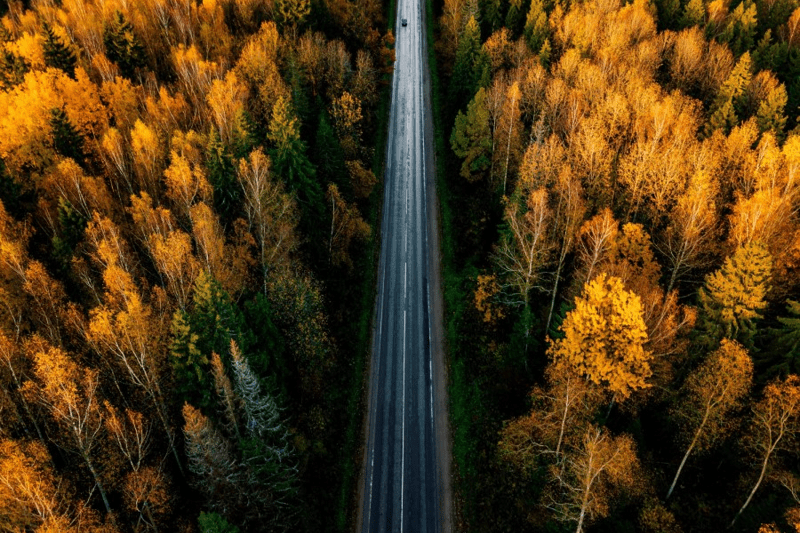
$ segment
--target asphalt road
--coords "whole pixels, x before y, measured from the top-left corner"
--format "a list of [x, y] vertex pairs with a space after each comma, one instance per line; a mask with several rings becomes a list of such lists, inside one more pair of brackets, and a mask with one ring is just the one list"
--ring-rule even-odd
[[[431, 533], [449, 530], [449, 462], [446, 429], [447, 425], [441, 344], [437, 339], [438, 287], [438, 252], [434, 201], [431, 121], [427, 88], [428, 82], [422, 1], [418, 0], [398, 0], [395, 58], [385, 178], [381, 254], [379, 268], [373, 351], [371, 364], [363, 483], [359, 527], [362, 533], [400, 532]], [[405, 28], [400, 24], [404, 17], [408, 23]]]

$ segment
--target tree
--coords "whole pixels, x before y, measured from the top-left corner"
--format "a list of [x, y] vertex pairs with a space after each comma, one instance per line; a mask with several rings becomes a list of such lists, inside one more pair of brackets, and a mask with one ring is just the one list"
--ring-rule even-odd
[[184, 434], [188, 468], [197, 478], [193, 484], [209, 496], [213, 507], [225, 513], [234, 511], [238, 503], [246, 497], [245, 492], [248, 488], [241, 483], [241, 476], [231, 449], [229, 443], [213, 425], [210, 420], [197, 409], [186, 402], [182, 409], [184, 421], [183, 432]]
[[112, 17], [111, 21], [105, 24], [103, 30], [103, 42], [107, 57], [118, 65], [123, 76], [133, 79], [137, 68], [145, 67], [146, 61], [145, 49], [135, 32], [133, 28], [120, 11], [116, 11]]
[[43, 27], [45, 38], [43, 45], [45, 64], [49, 67], [61, 69], [71, 76], [74, 77], [77, 60], [74, 53], [69, 46], [63, 43], [60, 37], [57, 36], [49, 24], [44, 23]]
[[731, 527], [748, 506], [765, 477], [770, 464], [777, 452], [787, 446], [800, 429], [798, 414], [800, 414], [800, 377], [791, 374], [785, 379], [771, 382], [765, 387], [762, 399], [752, 407], [752, 417], [748, 434], [745, 440], [745, 446], [757, 459], [760, 463], [760, 469], [758, 477], [746, 500], [739, 510], [731, 523]]
[[767, 307], [766, 296], [768, 291], [772, 268], [772, 258], [763, 245], [756, 243], [752, 243], [738, 247], [734, 253], [726, 259], [722, 267], [706, 277], [705, 286], [698, 291], [698, 298], [701, 308], [701, 325], [704, 344], [712, 347], [722, 338], [736, 339], [748, 348], [752, 347], [755, 331], [755, 321], [761, 318], [760, 311]]
[[462, 109], [471, 99], [479, 88], [488, 85], [490, 70], [490, 60], [487, 53], [483, 49], [481, 45], [479, 25], [474, 16], [471, 16], [458, 39], [458, 46], [456, 52], [453, 73], [450, 83], [451, 105], [453, 110]]
[[337, 266], [345, 265], [349, 269], [353, 267], [349, 252], [350, 247], [353, 240], [364, 242], [371, 236], [371, 228], [362, 218], [358, 210], [354, 205], [350, 205], [342, 198], [336, 185], [332, 183], [328, 187], [326, 198], [330, 204], [331, 220], [330, 232], [328, 242], [328, 252], [331, 263]]
[[683, 387], [682, 399], [675, 412], [682, 422], [684, 439], [689, 443], [666, 496], [667, 500], [671, 496], [686, 462], [693, 451], [702, 452], [706, 450], [730, 428], [729, 414], [739, 407], [749, 391], [752, 382], [753, 364], [747, 351], [736, 341], [724, 339], [719, 348], [707, 357], [701, 366], [690, 375]]
[[582, 433], [593, 416], [600, 399], [599, 389], [590, 382], [566, 366], [551, 363], [545, 370], [547, 384], [546, 388], [534, 387], [530, 395], [534, 407], [529, 414], [504, 424], [499, 445], [501, 457], [518, 467], [535, 467], [537, 458], [552, 456], [556, 464], [562, 460], [567, 444], [573, 441], [575, 436]]
[[535, 53], [539, 53], [549, 34], [548, 19], [543, 0], [531, 0], [530, 7], [526, 17], [524, 32], [525, 40], [530, 50]]
[[498, 176], [502, 172], [503, 194], [506, 194], [506, 186], [510, 167], [515, 171], [521, 157], [522, 146], [521, 142], [522, 126], [520, 119], [520, 100], [521, 94], [518, 82], [514, 82], [509, 87], [505, 97], [505, 101], [495, 129], [495, 149], [492, 155], [500, 159], [497, 163], [492, 165]]
[[454, 153], [463, 160], [461, 167], [460, 175], [472, 183], [484, 177], [491, 164], [492, 152], [491, 154], [492, 141], [488, 110], [485, 102], [486, 98], [486, 91], [481, 87], [468, 105], [466, 116], [462, 111], [458, 112], [450, 141]]
[[30, 382], [26, 383], [25, 392], [33, 397], [48, 413], [62, 433], [58, 441], [59, 446], [78, 455], [88, 468], [100, 494], [107, 513], [111, 513], [110, 503], [102, 480], [101, 469], [103, 465], [98, 461], [96, 450], [100, 444], [104, 431], [101, 401], [98, 389], [99, 383], [98, 371], [77, 365], [63, 350], [48, 345], [44, 342], [34, 342], [32, 345], [36, 383]]
[[778, 84], [777, 86], [769, 90], [765, 98], [760, 103], [756, 113], [756, 118], [759, 129], [762, 133], [769, 131], [773, 133], [779, 139], [783, 138], [783, 131], [785, 127], [787, 119], [784, 110], [788, 100], [786, 89], [783, 84]]
[[54, 150], [61, 155], [72, 159], [79, 164], [83, 164], [85, 156], [84, 149], [84, 142], [82, 137], [69, 120], [64, 110], [60, 108], [53, 108], [51, 112], [50, 126], [52, 130]]
[[35, 528], [49, 521], [61, 518], [64, 513], [63, 504], [63, 490], [60, 479], [53, 472], [50, 457], [44, 444], [40, 442], [25, 442], [3, 439], [0, 443], [0, 531], [11, 533]]
[[249, 158], [240, 160], [236, 175], [244, 193], [244, 206], [251, 232], [254, 235], [259, 248], [259, 261], [264, 273], [264, 285], [270, 269], [283, 267], [289, 264], [291, 254], [297, 248], [299, 239], [297, 233], [298, 214], [296, 204], [290, 195], [286, 194], [282, 183], [274, 179], [270, 169], [271, 161], [260, 148], [250, 153]]
[[719, 194], [717, 183], [706, 172], [698, 171], [690, 177], [686, 190], [678, 198], [669, 218], [670, 222], [666, 230], [660, 249], [668, 259], [671, 265], [671, 271], [666, 293], [671, 292], [677, 280], [689, 270], [704, 265], [704, 256], [708, 253], [717, 220], [716, 199]]
[[301, 140], [298, 121], [292, 112], [287, 101], [281, 97], [274, 104], [267, 137], [274, 147], [269, 153], [272, 161], [272, 168], [276, 175], [283, 179], [291, 191], [296, 191], [301, 202], [309, 206], [314, 213], [321, 213], [322, 192], [318, 183], [315, 179], [315, 169], [306, 156], [306, 144]]
[[550, 249], [547, 232], [547, 223], [550, 213], [547, 203], [547, 193], [543, 188], [526, 195], [524, 209], [520, 200], [512, 198], [505, 210], [505, 220], [508, 229], [502, 236], [497, 251], [497, 260], [501, 270], [506, 277], [520, 303], [528, 305], [531, 290], [539, 283], [542, 267], [548, 262]]
[[166, 187], [166, 195], [173, 203], [178, 213], [184, 217], [188, 217], [191, 208], [197, 201], [211, 201], [212, 189], [206, 178], [205, 170], [196, 162], [192, 162], [183, 155], [173, 150], [171, 154], [171, 163], [163, 172], [164, 180]]
[[765, 373], [769, 376], [776, 374], [783, 376], [800, 373], [800, 302], [789, 299], [785, 302], [788, 315], [776, 318], [782, 327], [778, 328], [771, 328], [767, 331], [767, 335], [770, 340], [766, 353], [758, 362], [768, 366]]
[[240, 533], [239, 528], [231, 524], [222, 516], [216, 513], [211, 513], [201, 512], [198, 518], [198, 524], [201, 533]]
[[710, 136], [715, 130], [720, 129], [726, 134], [736, 125], [743, 102], [743, 97], [752, 77], [752, 66], [749, 52], [745, 52], [739, 59], [731, 73], [722, 85], [709, 112], [710, 117], [705, 129], [706, 136]]
[[277, 0], [277, 17], [279, 22], [285, 27], [291, 27], [293, 32], [296, 32], [296, 28], [302, 25], [302, 24], [311, 11], [311, 4], [310, 0]]
[[584, 287], [583, 295], [575, 298], [575, 308], [568, 313], [559, 329], [565, 336], [553, 342], [547, 352], [556, 364], [563, 364], [608, 390], [616, 397], [625, 399], [634, 391], [649, 387], [647, 380], [652, 374], [650, 364], [652, 353], [643, 348], [648, 338], [646, 327], [643, 319], [641, 301], [637, 295], [624, 289], [621, 279], [601, 274]]
[[578, 523], [575, 532], [580, 533], [584, 530], [584, 525], [594, 519], [603, 517], [608, 514], [610, 502], [619, 492], [636, 490], [637, 476], [640, 467], [633, 439], [629, 435], [612, 436], [598, 427], [590, 426], [585, 432], [580, 446], [566, 456], [564, 467], [557, 465], [551, 467], [551, 473], [559, 483], [551, 490], [550, 501], [546, 506], [556, 512], [558, 520]]

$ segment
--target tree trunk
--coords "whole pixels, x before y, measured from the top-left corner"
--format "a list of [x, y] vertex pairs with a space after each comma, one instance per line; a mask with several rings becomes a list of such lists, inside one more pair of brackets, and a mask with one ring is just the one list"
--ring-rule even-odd
[[562, 245], [562, 251], [559, 257], [559, 263], [557, 269], [552, 295], [545, 331], [546, 334], [549, 329], [551, 323], [557, 292], [558, 285], [560, 280], [560, 273], [562, 269], [566, 253], [565, 252], [566, 246]]
[[688, 458], [696, 444], [709, 415], [709, 410], [707, 409], [703, 419], [694, 436], [681, 462], [667, 494], [665, 499], [669, 499], [676, 485], [677, 481]]
[[751, 491], [747, 499], [743, 505], [739, 510], [729, 526], [729, 528], [733, 526], [738, 518], [744, 511], [749, 504], [764, 478], [771, 454], [775, 447], [775, 445], [768, 449], [768, 450], [763, 462], [760, 474], [757, 481]]
[[102, 483], [88, 455], [84, 452], [82, 454], [83, 458], [87, 465], [94, 479], [95, 483], [98, 488], [105, 507], [108, 514], [112, 513], [110, 506], [109, 501]]

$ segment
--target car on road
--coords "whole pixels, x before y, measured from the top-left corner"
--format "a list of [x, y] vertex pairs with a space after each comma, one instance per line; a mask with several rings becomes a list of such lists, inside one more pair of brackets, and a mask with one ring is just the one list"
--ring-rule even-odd
[[402, 26], [405, 27], [407, 26], [407, 19], [403, 18], [402, 21]]

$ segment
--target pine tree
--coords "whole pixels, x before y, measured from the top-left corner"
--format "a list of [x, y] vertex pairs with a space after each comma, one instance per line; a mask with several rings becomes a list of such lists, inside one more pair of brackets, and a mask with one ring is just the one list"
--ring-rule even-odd
[[682, 26], [687, 27], [702, 25], [705, 19], [705, 6], [703, 0], [689, 0], [684, 9], [684, 12], [681, 21]]
[[56, 152], [64, 157], [69, 157], [79, 164], [83, 165], [85, 156], [84, 151], [84, 141], [81, 135], [72, 124], [63, 109], [55, 108], [51, 110], [50, 125], [52, 129], [53, 143]]
[[764, 246], [756, 242], [740, 247], [726, 260], [720, 269], [706, 277], [705, 286], [699, 290], [698, 297], [701, 309], [701, 341], [713, 349], [722, 338], [736, 339], [749, 349], [753, 347], [753, 338], [756, 332], [755, 321], [761, 318], [760, 312], [767, 307], [766, 296], [768, 291], [772, 268], [772, 258]]
[[69, 201], [59, 197], [58, 216], [59, 225], [61, 230], [59, 235], [54, 235], [52, 239], [52, 243], [54, 251], [54, 255], [61, 264], [62, 270], [66, 271], [69, 266], [75, 248], [83, 238], [84, 233], [88, 220], [79, 212], [75, 209]]
[[457, 156], [463, 159], [460, 175], [472, 183], [484, 177], [491, 164], [491, 155], [492, 139], [489, 118], [489, 112], [485, 103], [486, 97], [485, 90], [481, 87], [468, 105], [466, 115], [459, 111], [455, 121], [455, 125], [450, 140], [452, 149]]
[[43, 49], [46, 66], [60, 69], [66, 72], [72, 77], [74, 77], [74, 72], [77, 60], [72, 50], [62, 42], [60, 38], [56, 35], [48, 24], [44, 22], [43, 27], [45, 34], [45, 40], [43, 44]]
[[144, 46], [136, 35], [132, 25], [124, 17], [120, 11], [116, 11], [111, 21], [104, 26], [103, 39], [107, 57], [118, 65], [123, 76], [132, 79], [137, 68], [145, 67], [146, 59]]
[[731, 73], [721, 87], [710, 109], [710, 117], [705, 129], [706, 136], [710, 136], [716, 129], [722, 129], [726, 134], [737, 123], [743, 112], [745, 92], [752, 78], [752, 63], [749, 52], [745, 52], [739, 59]]

